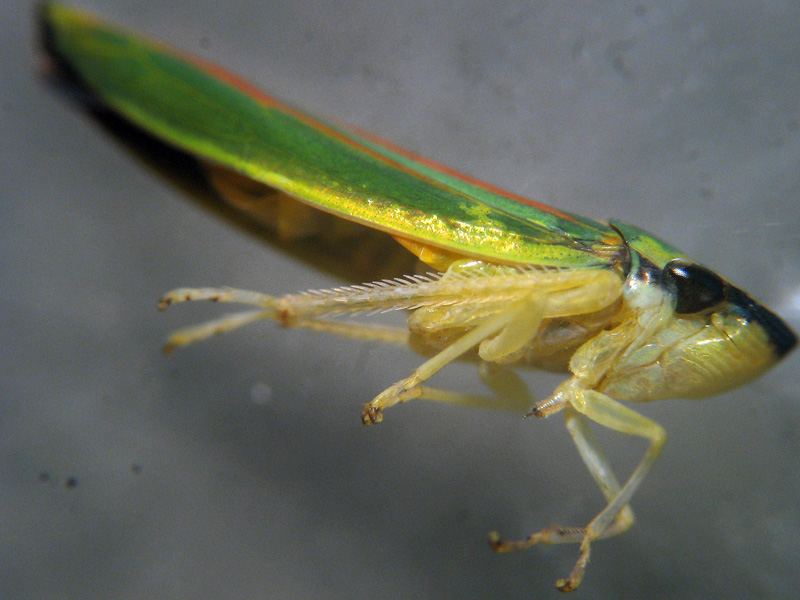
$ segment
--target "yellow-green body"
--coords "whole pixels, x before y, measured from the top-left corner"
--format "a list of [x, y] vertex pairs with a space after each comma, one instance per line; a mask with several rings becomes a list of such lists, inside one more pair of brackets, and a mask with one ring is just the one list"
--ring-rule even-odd
[[[278, 297], [243, 290], [182, 288], [165, 295], [163, 306], [186, 300], [209, 299], [255, 305], [256, 309], [175, 333], [169, 346], [178, 346], [261, 319], [273, 319], [288, 327], [306, 328], [356, 338], [406, 344], [433, 355], [412, 374], [384, 391], [363, 409], [364, 424], [378, 423], [387, 407], [415, 398], [477, 404], [481, 398], [430, 387], [425, 382], [448, 363], [470, 352], [484, 362], [505, 365], [526, 364], [570, 372], [570, 377], [530, 413], [542, 417], [562, 410], [579, 451], [606, 498], [606, 508], [585, 527], [548, 527], [519, 542], [491, 541], [499, 552], [541, 543], [579, 542], [582, 552], [570, 576], [557, 584], [564, 592], [576, 588], [583, 577], [592, 541], [622, 532], [634, 521], [628, 502], [657, 457], [667, 437], [661, 427], [619, 402], [708, 396], [741, 384], [762, 373], [794, 347], [797, 338], [778, 317], [709, 270], [693, 263], [675, 248], [636, 227], [615, 220], [605, 224], [557, 210], [487, 185], [341, 124], [320, 120], [274, 99], [218, 67], [109, 24], [88, 13], [50, 3], [41, 10], [46, 44], [55, 67], [70, 74], [104, 105], [160, 139], [203, 160], [221, 193], [237, 206], [246, 204], [286, 237], [301, 237], [339, 229], [339, 219], [390, 235], [434, 270], [430, 273]], [[623, 433], [643, 436], [651, 444], [630, 478], [620, 485], [589, 430], [587, 419]], [[335, 318], [339, 314], [410, 310], [407, 330]], [[500, 379], [512, 376], [500, 369], [489, 386], [507, 391]], [[239, 186], [242, 175], [255, 183], [256, 191]], [[513, 406], [521, 399], [504, 396], [500, 401]]]

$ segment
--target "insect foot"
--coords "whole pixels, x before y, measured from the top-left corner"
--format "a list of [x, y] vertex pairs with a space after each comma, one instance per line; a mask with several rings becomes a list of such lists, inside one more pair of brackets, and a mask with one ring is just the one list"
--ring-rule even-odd
[[536, 532], [526, 538], [517, 540], [502, 540], [497, 532], [493, 531], [489, 533], [489, 542], [492, 549], [498, 553], [507, 553], [526, 549], [538, 544], [581, 543], [581, 555], [568, 578], [557, 580], [556, 588], [563, 592], [573, 591], [578, 587], [582, 579], [589, 557], [589, 538], [586, 527], [566, 527], [555, 525], [551, 526]]
[[387, 408], [414, 398], [419, 398], [423, 392], [423, 387], [416, 385], [416, 378], [412, 376], [396, 383], [382, 392], [366, 405], [362, 411], [362, 422], [365, 426], [380, 423], [383, 419], [382, 411]]
[[362, 423], [367, 426], [372, 425], [379, 423], [383, 420], [383, 415], [381, 409], [372, 405], [372, 403], [368, 403], [362, 411], [361, 416]]

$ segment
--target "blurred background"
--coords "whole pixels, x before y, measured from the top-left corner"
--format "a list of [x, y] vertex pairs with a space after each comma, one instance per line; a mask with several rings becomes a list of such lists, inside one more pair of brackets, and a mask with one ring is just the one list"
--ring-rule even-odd
[[[279, 293], [337, 285], [339, 281], [233, 226], [142, 162], [38, 74], [33, 2], [7, 0], [0, 8], [0, 216], [0, 598], [556, 598], [554, 582], [572, 569], [577, 547], [543, 547], [512, 555], [494, 556], [485, 540], [490, 529], [515, 538], [552, 523], [583, 526], [603, 505], [558, 416], [542, 422], [511, 413], [414, 403], [392, 409], [378, 428], [361, 427], [361, 405], [421, 363], [411, 351], [284, 330], [265, 322], [166, 356], [159, 349], [170, 330], [220, 314], [220, 306], [182, 306], [160, 315], [154, 306], [163, 292], [179, 285], [228, 285]], [[308, 109], [364, 128], [479, 178], [562, 209], [599, 219], [618, 218], [649, 229], [743, 288], [800, 329], [800, 4], [779, 0], [751, 3], [668, 1], [557, 2], [487, 1], [330, 2], [83, 0], [80, 5], [228, 67], [274, 94]], [[624, 536], [596, 544], [581, 592], [590, 598], [789, 598], [800, 585], [800, 356], [797, 352], [760, 380], [716, 398], [642, 405], [642, 412], [663, 424], [671, 436], [660, 460], [634, 499], [637, 525]], [[637, 463], [646, 444], [597, 432], [622, 475]], [[476, 392], [483, 389], [472, 364], [456, 364], [436, 377], [435, 385]], [[524, 377], [539, 399], [548, 395], [562, 377], [525, 370]]]

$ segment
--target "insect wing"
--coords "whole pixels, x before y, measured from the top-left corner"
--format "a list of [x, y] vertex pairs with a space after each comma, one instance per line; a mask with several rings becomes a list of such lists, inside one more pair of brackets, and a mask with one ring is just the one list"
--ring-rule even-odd
[[345, 126], [320, 120], [274, 99], [217, 66], [116, 27], [91, 14], [53, 2], [42, 9], [45, 42], [54, 60], [66, 67], [101, 101], [150, 133], [190, 153], [232, 169], [282, 191], [317, 208], [395, 235], [464, 255], [505, 263], [566, 267], [616, 266], [623, 263], [628, 252], [616, 231], [606, 225], [550, 208], [489, 186]]

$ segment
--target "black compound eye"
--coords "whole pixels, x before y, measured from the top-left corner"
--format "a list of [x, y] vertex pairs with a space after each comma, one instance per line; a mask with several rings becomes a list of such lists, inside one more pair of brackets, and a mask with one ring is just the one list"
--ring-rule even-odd
[[717, 305], [726, 300], [728, 292], [726, 282], [711, 270], [683, 259], [673, 259], [664, 268], [662, 272], [663, 283], [676, 295], [675, 313], [680, 314], [694, 314], [703, 312]]

